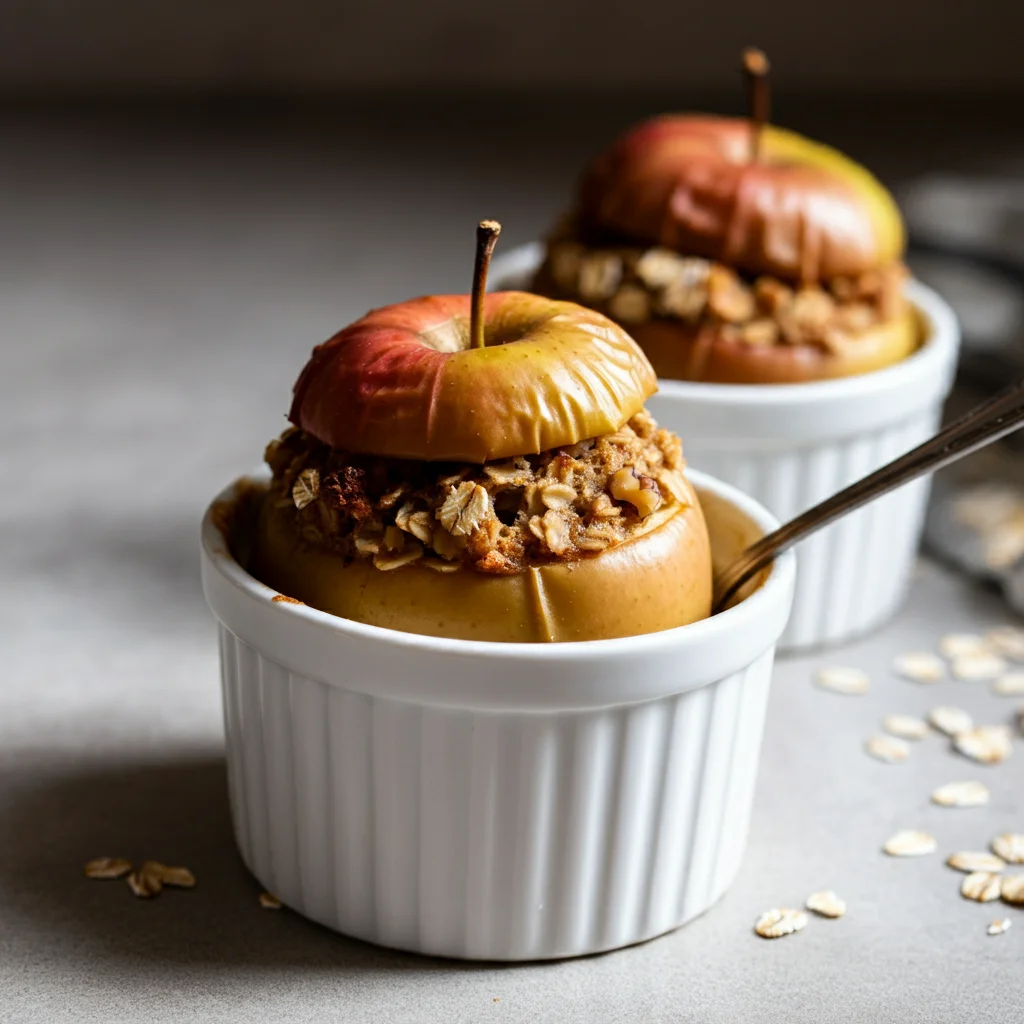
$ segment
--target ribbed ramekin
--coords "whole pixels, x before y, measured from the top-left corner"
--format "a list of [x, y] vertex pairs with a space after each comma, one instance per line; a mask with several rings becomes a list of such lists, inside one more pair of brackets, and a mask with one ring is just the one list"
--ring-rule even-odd
[[[796, 565], [791, 554], [778, 560], [760, 588], [728, 611], [685, 627], [633, 638], [564, 644], [506, 644], [437, 639], [363, 625], [275, 598], [230, 555], [210, 508], [202, 527], [202, 578], [207, 601], [219, 621], [229, 785], [235, 837], [245, 862], [260, 883], [293, 909], [338, 931], [385, 946], [467, 959], [526, 960], [575, 956], [628, 945], [673, 929], [704, 911], [727, 890], [739, 866], [749, 822], [775, 644], [789, 613]], [[694, 472], [719, 562], [776, 524], [765, 509], [729, 487]]]
[[[660, 379], [658, 393], [646, 403], [658, 422], [682, 436], [687, 463], [731, 484], [762, 503], [784, 522], [930, 437], [939, 426], [943, 404], [953, 382], [959, 345], [959, 328], [953, 311], [936, 292], [912, 280], [906, 293], [921, 317], [926, 343], [908, 359], [880, 371], [844, 379], [792, 385], [724, 385]], [[890, 619], [903, 600], [920, 540], [930, 487], [928, 479], [915, 482], [832, 525], [798, 547], [798, 570], [793, 611], [778, 648], [788, 650], [838, 643], [867, 632]], [[542, 259], [543, 245], [532, 242], [494, 258], [490, 278], [492, 290], [525, 287]]]

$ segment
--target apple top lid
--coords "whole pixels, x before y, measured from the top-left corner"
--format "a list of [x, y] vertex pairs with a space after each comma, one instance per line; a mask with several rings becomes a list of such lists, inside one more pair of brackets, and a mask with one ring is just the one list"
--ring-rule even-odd
[[624, 330], [598, 312], [524, 292], [498, 292], [482, 296], [483, 346], [471, 344], [471, 298], [467, 295], [428, 296], [374, 310], [316, 348], [296, 384], [289, 420], [326, 444], [349, 452], [432, 461], [482, 462], [541, 452], [618, 430], [656, 389], [656, 377], [644, 354]]
[[633, 127], [594, 160], [583, 176], [579, 196], [579, 228], [585, 239], [612, 239], [659, 246], [725, 263], [738, 271], [810, 282], [863, 274], [900, 259], [906, 242], [902, 219], [893, 197], [870, 172], [835, 149], [771, 125], [758, 126], [753, 136], [750, 120], [701, 115], [666, 115]]

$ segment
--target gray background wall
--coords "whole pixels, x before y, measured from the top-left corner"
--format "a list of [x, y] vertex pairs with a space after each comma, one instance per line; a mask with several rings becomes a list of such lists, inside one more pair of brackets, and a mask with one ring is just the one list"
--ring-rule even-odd
[[416, 87], [444, 90], [470, 85], [481, 88], [590, 90], [623, 87], [696, 86], [714, 90], [735, 86], [738, 48], [753, 41], [768, 49], [775, 62], [780, 90], [878, 91], [897, 90], [988, 91], [1024, 85], [1020, 47], [1024, 32], [1024, 3], [1019, 0], [726, 0], [508, 0], [380, 0], [362, 3], [311, 0], [0, 0], [0, 92], [334, 90]]

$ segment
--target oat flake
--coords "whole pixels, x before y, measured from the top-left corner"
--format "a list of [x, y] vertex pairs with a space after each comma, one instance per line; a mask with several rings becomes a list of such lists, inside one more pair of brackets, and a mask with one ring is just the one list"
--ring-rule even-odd
[[949, 736], [954, 736], [973, 728], [973, 719], [967, 712], [959, 708], [950, 706], [939, 706], [929, 711], [928, 720], [932, 726], [941, 732]]
[[128, 874], [131, 870], [132, 866], [131, 862], [123, 858], [109, 857], [100, 857], [89, 861], [83, 868], [85, 876], [92, 879], [118, 879]]
[[976, 634], [966, 633], [956, 633], [943, 636], [939, 641], [938, 648], [941, 654], [946, 658], [952, 660], [962, 657], [989, 653], [989, 646], [985, 637]]
[[891, 736], [879, 735], [870, 738], [866, 743], [866, 749], [869, 754], [877, 759], [890, 764], [902, 763], [909, 757], [910, 748], [906, 741]]
[[886, 732], [894, 736], [910, 740], [919, 740], [924, 738], [929, 732], [928, 724], [922, 719], [908, 715], [897, 714], [886, 716], [883, 720], [883, 727]]
[[993, 692], [1001, 696], [1024, 696], [1024, 670], [1017, 670], [1006, 673], [995, 680], [992, 686]]
[[139, 870], [128, 875], [126, 880], [129, 887], [136, 897], [146, 899], [159, 895], [163, 888], [163, 884], [158, 870], [160, 866], [154, 862], [146, 861]]
[[1003, 901], [1016, 905], [1024, 905], [1024, 874], [1004, 875], [1001, 880], [1001, 890], [1000, 894]]
[[301, 510], [318, 498], [320, 487], [319, 471], [314, 468], [306, 468], [299, 473], [294, 482], [292, 489], [292, 499], [296, 508]]
[[154, 868], [163, 884], [174, 887], [183, 888], [194, 888], [196, 884], [196, 879], [193, 873], [186, 867], [169, 866], [154, 862]]
[[994, 838], [991, 843], [992, 850], [1007, 863], [1024, 864], [1024, 834], [1004, 833]]
[[1015, 626], [1004, 626], [991, 631], [987, 634], [986, 639], [991, 649], [996, 653], [1017, 661], [1024, 662], [1024, 628]]
[[918, 856], [934, 853], [937, 844], [934, 836], [922, 831], [904, 830], [896, 833], [887, 840], [883, 846], [884, 852], [891, 856], [897, 857]]
[[896, 657], [893, 664], [895, 672], [901, 676], [916, 682], [938, 682], [945, 676], [945, 666], [942, 660], [931, 652], [920, 651], [904, 653]]
[[995, 654], [982, 652], [982, 653], [958, 656], [952, 663], [951, 670], [954, 677], [964, 681], [971, 681], [990, 680], [1006, 672], [1008, 668], [1007, 662], [1000, 656]]
[[975, 872], [998, 872], [1006, 868], [1006, 863], [999, 857], [984, 851], [962, 851], [951, 854], [945, 864], [957, 870], [970, 873]]
[[264, 909], [271, 910], [277, 910], [281, 909], [282, 905], [279, 899], [269, 892], [261, 892], [258, 897], [260, 906]]
[[802, 930], [808, 922], [808, 916], [804, 911], [787, 908], [774, 908], [762, 914], [758, 919], [755, 925], [755, 932], [760, 936], [766, 938], [778, 938]]
[[1014, 904], [1018, 906], [1024, 906], [1024, 874], [1003, 874], [999, 894], [1005, 902]]
[[963, 897], [979, 902], [990, 902], [1000, 898], [1003, 879], [997, 874], [983, 871], [970, 873], [963, 879], [960, 890]]
[[944, 807], [971, 807], [980, 806], [988, 803], [990, 798], [990, 791], [983, 783], [976, 781], [950, 782], [932, 791], [931, 798], [932, 802]]
[[839, 918], [845, 915], [847, 907], [846, 902], [838, 897], [833, 890], [825, 890], [811, 894], [805, 904], [808, 909], [822, 916], [830, 918]]
[[982, 725], [954, 736], [954, 746], [962, 754], [980, 763], [997, 764], [1008, 758], [1012, 752], [1011, 737], [1009, 728], [1001, 725]]
[[993, 920], [987, 927], [987, 934], [991, 936], [1002, 934], [1011, 928], [1011, 921], [1007, 918]]
[[870, 679], [866, 672], [856, 668], [836, 666], [822, 668], [816, 673], [815, 680], [820, 687], [844, 695], [861, 695], [867, 693], [870, 687]]

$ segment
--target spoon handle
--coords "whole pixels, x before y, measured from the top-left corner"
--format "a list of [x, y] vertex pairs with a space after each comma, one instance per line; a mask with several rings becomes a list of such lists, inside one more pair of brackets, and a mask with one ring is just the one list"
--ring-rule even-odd
[[1024, 377], [972, 410], [932, 438], [810, 509], [753, 544], [740, 554], [737, 560], [715, 579], [714, 610], [721, 610], [739, 587], [791, 546], [844, 515], [920, 476], [936, 471], [1011, 432], [1024, 423]]

